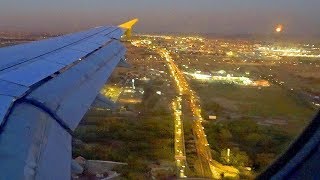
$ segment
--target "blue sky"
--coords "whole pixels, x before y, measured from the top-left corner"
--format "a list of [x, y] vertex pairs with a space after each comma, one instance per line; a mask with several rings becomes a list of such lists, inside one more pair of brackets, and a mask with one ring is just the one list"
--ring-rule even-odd
[[95, 26], [107, 24], [117, 24], [135, 17], [141, 19], [136, 30], [142, 32], [199, 32], [222, 33], [232, 34], [237, 33], [262, 33], [266, 34], [272, 32], [273, 28], [276, 24], [284, 24], [286, 32], [292, 34], [320, 34], [320, 0], [157, 0], [61, 0], [0, 0], [0, 29], [6, 28], [31, 31], [69, 32]]

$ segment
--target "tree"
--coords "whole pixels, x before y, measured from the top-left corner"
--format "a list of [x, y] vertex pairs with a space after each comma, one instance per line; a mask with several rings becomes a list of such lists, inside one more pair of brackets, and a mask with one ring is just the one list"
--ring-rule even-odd
[[227, 149], [223, 149], [221, 152], [221, 161], [225, 164], [234, 165], [232, 166], [241, 167], [249, 166], [251, 165], [251, 161], [249, 157], [245, 151], [241, 151], [237, 148], [235, 148], [230, 150], [230, 156], [228, 156], [228, 151]]

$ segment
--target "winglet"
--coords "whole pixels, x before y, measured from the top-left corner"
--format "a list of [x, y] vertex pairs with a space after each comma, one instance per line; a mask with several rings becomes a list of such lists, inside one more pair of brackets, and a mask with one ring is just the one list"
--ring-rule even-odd
[[134, 19], [130, 21], [124, 23], [118, 26], [118, 27], [122, 28], [125, 32], [125, 35], [128, 37], [132, 36], [131, 35], [131, 33], [133, 25], [135, 25], [138, 21], [137, 17], [136, 19]]

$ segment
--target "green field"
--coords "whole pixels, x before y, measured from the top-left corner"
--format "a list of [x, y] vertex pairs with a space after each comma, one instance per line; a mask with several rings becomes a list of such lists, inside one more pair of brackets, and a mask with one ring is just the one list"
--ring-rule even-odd
[[303, 99], [298, 97], [294, 94], [277, 86], [266, 87], [261, 89], [254, 87], [237, 86], [237, 85], [217, 83], [207, 84], [199, 84], [194, 82], [192, 83], [196, 90], [204, 107], [206, 107], [208, 111], [212, 105], [213, 107], [218, 104], [219, 109], [217, 113], [223, 116], [227, 116], [227, 114], [236, 114], [240, 116], [244, 116], [273, 119], [281, 119], [287, 121], [289, 125], [291, 122], [298, 123], [302, 126], [309, 122], [315, 112], [314, 110], [307, 106]]

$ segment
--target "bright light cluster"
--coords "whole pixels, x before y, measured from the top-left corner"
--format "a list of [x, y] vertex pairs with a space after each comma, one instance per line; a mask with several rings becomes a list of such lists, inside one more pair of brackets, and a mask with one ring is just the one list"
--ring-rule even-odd
[[288, 48], [270, 47], [258, 47], [257, 50], [266, 55], [273, 55], [289, 57], [304, 57], [319, 58], [320, 56], [320, 54], [312, 54], [312, 52], [301, 48]]
[[[209, 82], [212, 81], [216, 81], [230, 84], [234, 84], [246, 86], [261, 86], [266, 87], [270, 86], [269, 82], [264, 80], [262, 80], [254, 81], [247, 77], [241, 76], [240, 77], [229, 75], [231, 74], [223, 75], [216, 75], [214, 76], [206, 74], [201, 74], [197, 72], [196, 73], [192, 73], [184, 72], [187, 76], [188, 75], [197, 80], [205, 81]], [[222, 70], [221, 70], [217, 72], [220, 74], [224, 74], [226, 72]]]
[[283, 31], [283, 26], [281, 25], [277, 25], [276, 29], [274, 30], [278, 33], [279, 33]]

